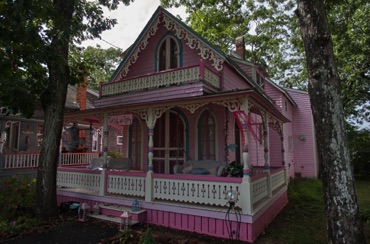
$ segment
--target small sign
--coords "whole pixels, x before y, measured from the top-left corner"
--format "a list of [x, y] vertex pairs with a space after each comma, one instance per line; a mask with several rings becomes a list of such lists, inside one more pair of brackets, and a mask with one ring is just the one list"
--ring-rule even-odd
[[122, 115], [110, 116], [108, 121], [109, 125], [130, 125], [132, 124], [132, 120], [133, 116], [132, 114], [124, 114]]

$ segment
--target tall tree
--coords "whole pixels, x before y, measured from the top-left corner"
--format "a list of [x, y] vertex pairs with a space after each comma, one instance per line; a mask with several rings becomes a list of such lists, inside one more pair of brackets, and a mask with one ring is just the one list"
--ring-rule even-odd
[[78, 70], [71, 70], [68, 58], [70, 45], [73, 41], [79, 43], [84, 40], [99, 37], [101, 32], [110, 28], [117, 22], [112, 19], [108, 19], [103, 16], [102, 5], [114, 10], [120, 2], [128, 4], [131, 0], [100, 0], [96, 2], [85, 0], [40, 0], [18, 1], [6, 0], [0, 2], [0, 66], [2, 71], [0, 75], [0, 101], [4, 105], [27, 116], [31, 116], [35, 108], [41, 103], [45, 115], [44, 127], [44, 138], [41, 151], [37, 177], [36, 212], [39, 217], [46, 218], [56, 215], [58, 211], [56, 200], [56, 172], [63, 121], [63, 114], [68, 83], [79, 83]]
[[[272, 79], [285, 87], [307, 90], [307, 71], [305, 67], [304, 50], [299, 31], [299, 24], [294, 12], [296, 5], [295, 0], [244, 0], [240, 1], [230, 0], [160, 0], [165, 7], [184, 5], [189, 15], [187, 22], [192, 28], [226, 53], [233, 47], [234, 39], [238, 36], [245, 35], [246, 45], [246, 58], [251, 61], [264, 67]], [[333, 31], [334, 49], [337, 60], [339, 74], [342, 80], [342, 98], [346, 117], [356, 120], [360, 123], [364, 121], [370, 121], [370, 104], [366, 102], [370, 100], [370, 61], [370, 43], [370, 23], [366, 18], [370, 13], [370, 4], [365, 0], [330, 0], [324, 2], [328, 8], [329, 25]]]
[[365, 239], [357, 201], [353, 171], [351, 166], [343, 112], [343, 107], [341, 98], [340, 81], [334, 57], [331, 35], [328, 24], [324, 2], [323, 0], [297, 0], [298, 5], [297, 12], [300, 24], [302, 38], [304, 43], [309, 81], [308, 87], [314, 120], [318, 146], [318, 150], [324, 194], [328, 231], [328, 243], [366, 243]]
[[107, 82], [111, 77], [122, 59], [120, 55], [121, 55], [121, 50], [113, 47], [107, 49], [103, 49], [98, 46], [94, 47], [89, 46], [83, 50], [83, 60], [89, 75], [88, 80], [89, 87], [96, 89], [99, 87], [99, 82]]

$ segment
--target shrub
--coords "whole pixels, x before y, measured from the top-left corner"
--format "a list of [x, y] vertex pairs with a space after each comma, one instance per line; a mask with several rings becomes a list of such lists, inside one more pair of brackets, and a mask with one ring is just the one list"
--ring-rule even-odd
[[140, 242], [142, 244], [155, 244], [156, 242], [152, 235], [152, 232], [150, 228], [148, 228], [145, 233], [144, 236], [141, 237]]
[[2, 219], [9, 220], [15, 219], [19, 216], [29, 215], [27, 216], [33, 215], [33, 209], [35, 200], [36, 190], [36, 180], [24, 175], [16, 175], [4, 178], [1, 183], [0, 198], [0, 206], [2, 206], [0, 209], [0, 216]]

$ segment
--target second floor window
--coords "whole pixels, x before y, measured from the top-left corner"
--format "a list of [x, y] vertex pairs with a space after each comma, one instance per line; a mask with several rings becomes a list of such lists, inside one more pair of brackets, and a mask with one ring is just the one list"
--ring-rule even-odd
[[158, 52], [158, 71], [159, 71], [176, 68], [179, 67], [179, 48], [176, 41], [171, 36], [167, 36], [160, 45]]

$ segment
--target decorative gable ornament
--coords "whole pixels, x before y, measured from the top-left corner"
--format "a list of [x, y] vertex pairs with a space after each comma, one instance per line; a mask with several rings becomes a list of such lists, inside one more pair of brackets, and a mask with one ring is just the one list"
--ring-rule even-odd
[[208, 45], [203, 44], [200, 40], [191, 33], [182, 27], [173, 20], [166, 15], [163, 15], [163, 19], [164, 25], [167, 29], [168, 30], [173, 31], [175, 34], [179, 39], [183, 39], [187, 41], [186, 44], [191, 49], [195, 49], [199, 50], [198, 56], [199, 55], [204, 59], [208, 59], [212, 61], [213, 61], [212, 67], [213, 65], [217, 71], [221, 71], [223, 67], [223, 64], [224, 60], [207, 46]]
[[151, 26], [147, 31], [143, 37], [138, 45], [136, 45], [135, 50], [131, 52], [131, 55], [122, 68], [121, 73], [114, 81], [118, 81], [120, 79], [124, 79], [127, 75], [129, 71], [130, 66], [134, 64], [137, 60], [141, 51], [145, 50], [145, 49], [149, 42], [149, 38], [153, 36], [157, 31], [160, 23], [164, 23], [165, 28], [170, 31], [173, 31], [178, 38], [181, 39], [186, 40], [186, 44], [190, 49], [194, 49], [199, 50], [198, 56], [199, 54], [203, 59], [213, 61], [212, 65], [217, 71], [221, 71], [223, 69], [223, 65], [224, 59], [205, 44], [202, 42], [193, 34], [177, 23], [172, 17], [165, 14], [161, 12], [156, 18]]

